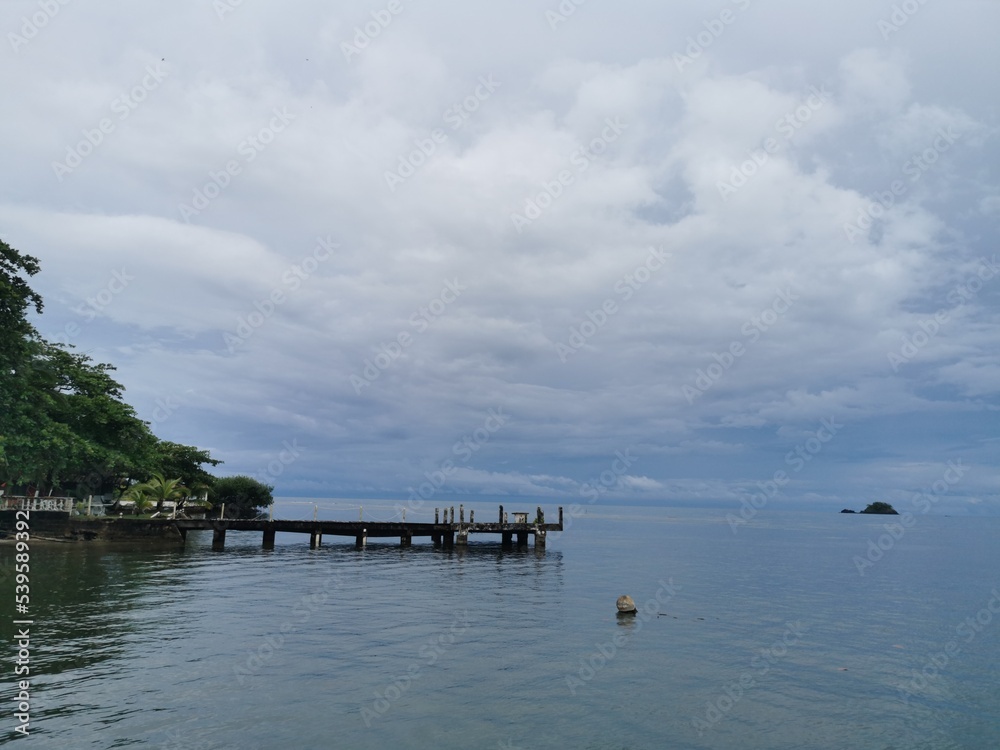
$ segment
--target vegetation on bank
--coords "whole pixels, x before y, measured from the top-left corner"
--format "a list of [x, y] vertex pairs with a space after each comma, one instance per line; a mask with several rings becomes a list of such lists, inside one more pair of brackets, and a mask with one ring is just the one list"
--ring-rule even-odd
[[27, 281], [41, 269], [37, 258], [19, 252], [0, 240], [0, 487], [8, 494], [35, 489], [43, 493], [81, 498], [113, 494], [116, 499], [132, 502], [137, 510], [151, 505], [161, 511], [165, 502], [176, 502], [180, 511], [187, 501], [206, 494], [212, 506], [226, 502], [226, 516], [253, 515], [272, 503], [273, 487], [250, 477], [216, 478], [205, 469], [222, 463], [203, 449], [159, 439], [124, 399], [124, 387], [110, 376], [115, 368], [74, 351], [72, 346], [49, 342], [38, 333], [28, 316], [43, 312], [43, 301]]

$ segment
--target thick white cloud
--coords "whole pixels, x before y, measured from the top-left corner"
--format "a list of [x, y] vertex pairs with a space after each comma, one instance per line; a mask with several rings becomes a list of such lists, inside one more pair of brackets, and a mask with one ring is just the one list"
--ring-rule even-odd
[[[977, 81], [994, 47], [980, 32], [998, 12], [993, 6], [923, 7], [887, 34], [893, 10], [854, 2], [824, 10], [742, 0], [712, 11], [698, 4], [580, 5], [563, 19], [526, 0], [488, 9], [426, 0], [387, 18], [380, 5], [338, 10], [314, 1], [269, 7], [244, 3], [221, 15], [206, 3], [181, 3], [161, 18], [151, 8], [66, 5], [26, 43], [10, 42], [3, 92], [20, 106], [0, 126], [10, 175], [0, 202], [3, 237], [44, 264], [37, 285], [49, 301], [40, 329], [116, 365], [135, 405], [163, 437], [210, 447], [230, 471], [271, 472], [279, 493], [402, 496], [454, 462], [437, 494], [534, 496], [571, 501], [589, 497], [735, 504], [780, 469], [792, 475], [781, 499], [840, 506], [919, 490], [959, 457], [977, 468], [941, 502], [953, 511], [996, 512], [1000, 500], [987, 481], [997, 390], [996, 176], [995, 115]], [[789, 459], [831, 417], [846, 426], [798, 471]], [[9, 30], [39, 7], [19, 1]], [[620, 452], [637, 457], [633, 466], [614, 465]], [[291, 443], [295, 460], [274, 464]]]

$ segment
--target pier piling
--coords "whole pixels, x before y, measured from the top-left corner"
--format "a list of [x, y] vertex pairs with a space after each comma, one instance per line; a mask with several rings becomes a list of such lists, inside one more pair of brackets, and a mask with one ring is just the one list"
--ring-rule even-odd
[[263, 531], [263, 538], [262, 545], [263, 549], [274, 549], [275, 543], [276, 531], [272, 524], [271, 526], [265, 527]]

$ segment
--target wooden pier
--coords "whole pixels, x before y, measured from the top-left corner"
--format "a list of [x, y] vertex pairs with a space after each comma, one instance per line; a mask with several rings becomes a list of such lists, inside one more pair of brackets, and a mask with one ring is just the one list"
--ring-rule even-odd
[[517, 547], [528, 547], [528, 537], [533, 536], [535, 548], [544, 548], [548, 531], [563, 531], [563, 507], [558, 508], [558, 523], [545, 523], [543, 511], [538, 507], [535, 518], [529, 523], [528, 513], [514, 512], [512, 523], [501, 505], [497, 520], [492, 522], [474, 522], [474, 511], [470, 511], [468, 522], [465, 518], [464, 506], [459, 506], [458, 518], [455, 517], [455, 508], [435, 509], [434, 523], [395, 521], [326, 521], [215, 519], [177, 519], [171, 521], [184, 537], [191, 530], [213, 530], [212, 548], [218, 550], [224, 549], [227, 531], [262, 531], [263, 549], [274, 549], [276, 532], [302, 533], [310, 535], [310, 548], [320, 548], [324, 536], [354, 537], [356, 547], [363, 548], [370, 539], [399, 538], [401, 547], [410, 547], [414, 538], [429, 537], [434, 545], [447, 549], [468, 545], [470, 534], [500, 534], [502, 549], [513, 549], [516, 540]]

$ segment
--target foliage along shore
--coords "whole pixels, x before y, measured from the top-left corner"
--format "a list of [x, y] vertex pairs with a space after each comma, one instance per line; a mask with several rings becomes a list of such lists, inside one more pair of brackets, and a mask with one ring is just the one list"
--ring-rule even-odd
[[171, 501], [182, 511], [184, 504], [203, 497], [211, 507], [225, 505], [227, 518], [252, 516], [273, 502], [273, 487], [248, 476], [216, 477], [205, 469], [223, 463], [204, 449], [159, 439], [124, 399], [124, 387], [109, 374], [116, 368], [73, 351], [73, 346], [50, 342], [41, 336], [27, 316], [43, 312], [43, 301], [27, 281], [41, 269], [37, 258], [21, 253], [0, 239], [0, 489], [7, 495], [60, 495], [84, 500], [89, 496], [112, 496], [119, 510], [126, 507], [138, 514]]

